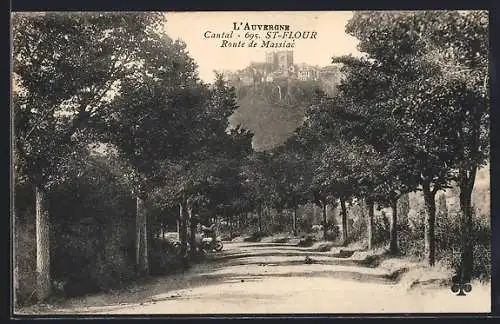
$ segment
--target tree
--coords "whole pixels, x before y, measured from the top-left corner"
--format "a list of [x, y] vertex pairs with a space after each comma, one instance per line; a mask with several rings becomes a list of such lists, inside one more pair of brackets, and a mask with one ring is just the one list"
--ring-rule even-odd
[[398, 204], [398, 214], [401, 215], [400, 220], [401, 225], [405, 226], [408, 225], [408, 214], [410, 209], [410, 205], [409, 194], [405, 194], [399, 199]]
[[297, 208], [307, 201], [307, 189], [304, 175], [308, 172], [307, 165], [296, 148], [296, 138], [292, 137], [285, 144], [274, 151], [275, 155], [272, 161], [273, 176], [275, 180], [277, 193], [275, 203], [278, 208], [292, 209], [292, 233], [297, 237]]
[[380, 194], [376, 194], [376, 188], [390, 179], [382, 177], [383, 166], [389, 161], [385, 156], [378, 153], [371, 144], [357, 137], [358, 129], [362, 129], [363, 118], [352, 113], [349, 111], [356, 111], [355, 103], [347, 97], [338, 94], [332, 98], [326, 98], [322, 93], [318, 93], [316, 103], [311, 106], [306, 115], [307, 119], [300, 131], [301, 140], [309, 147], [316, 147], [319, 151], [319, 160], [314, 175], [327, 190], [331, 196], [340, 198], [340, 203], [342, 210], [343, 242], [347, 243], [348, 235], [346, 202], [355, 196], [367, 198], [369, 210], [368, 229], [368, 244], [370, 249], [372, 245], [374, 199], [380, 200]]
[[460, 190], [460, 205], [462, 216], [462, 238], [463, 242], [462, 259], [463, 280], [470, 280], [473, 263], [471, 240], [472, 216], [471, 196], [475, 181], [476, 172], [489, 158], [489, 59], [489, 44], [488, 40], [489, 30], [488, 11], [474, 11], [460, 12], [452, 11], [450, 12], [430, 12], [422, 16], [431, 21], [422, 31], [421, 36], [425, 43], [427, 52], [425, 59], [438, 65], [442, 81], [448, 87], [454, 89], [450, 111], [451, 118], [449, 126], [454, 130], [452, 139], [454, 143], [453, 150], [462, 154], [456, 154], [453, 165], [457, 168], [456, 177]]
[[46, 298], [50, 293], [50, 270], [48, 230], [49, 216], [46, 207], [47, 196], [53, 184], [63, 181], [61, 167], [68, 157], [77, 153], [79, 145], [83, 146], [88, 140], [89, 131], [84, 129], [100, 118], [100, 112], [113, 98], [112, 93], [118, 86], [121, 80], [130, 70], [130, 64], [137, 58], [137, 54], [150, 32], [160, 20], [157, 14], [136, 14], [128, 13], [106, 14], [84, 13], [46, 13], [42, 14], [17, 14], [13, 16], [13, 71], [18, 82], [18, 91], [14, 96], [15, 164], [16, 172], [24, 173], [36, 189], [37, 243], [37, 295], [40, 300]]
[[323, 105], [327, 100], [326, 94], [318, 88], [314, 93], [312, 101], [306, 111], [305, 119], [303, 123], [295, 132], [288, 142], [294, 153], [300, 160], [303, 166], [300, 181], [305, 189], [301, 190], [306, 200], [313, 203], [322, 209], [323, 222], [323, 235], [326, 240], [328, 234], [327, 217], [327, 205], [335, 202], [336, 199], [332, 196], [331, 187], [331, 181], [335, 181], [327, 174], [322, 172], [321, 165], [322, 153], [327, 143], [322, 133], [323, 128], [319, 126], [320, 121], [323, 116], [324, 110], [322, 110]]
[[242, 174], [244, 181], [243, 187], [245, 200], [249, 202], [252, 209], [257, 211], [258, 219], [258, 228], [260, 232], [263, 231], [262, 216], [264, 207], [274, 201], [276, 193], [275, 187], [275, 183], [273, 180], [272, 171], [270, 170], [271, 160], [270, 154], [266, 152], [254, 152], [253, 154], [249, 155], [242, 165]]
[[[231, 128], [229, 122], [229, 118], [237, 108], [235, 89], [226, 83], [222, 74], [216, 72], [215, 83], [211, 86], [209, 104], [205, 112], [204, 121], [205, 132], [202, 145], [198, 148], [200, 152], [196, 154], [202, 163], [195, 163], [191, 164], [197, 175], [193, 180], [197, 181], [196, 193], [205, 197], [208, 206], [216, 210], [221, 208], [224, 214], [232, 208], [236, 200], [242, 198], [242, 178], [240, 172], [243, 161], [252, 151], [251, 141], [254, 134], [238, 126]], [[226, 215], [230, 219], [232, 215]]]
[[[137, 223], [136, 256], [138, 274], [145, 275], [149, 273], [147, 253], [148, 249], [147, 218], [145, 207], [145, 201], [155, 187], [162, 185], [170, 163], [181, 166], [192, 157], [192, 153], [199, 147], [204, 134], [204, 113], [209, 93], [206, 86], [198, 82], [196, 66], [186, 51], [186, 45], [181, 41], [172, 41], [165, 33], [156, 33], [150, 37], [150, 42], [143, 44], [143, 52], [136, 63], [135, 73], [127, 76], [122, 82], [119, 96], [109, 108], [106, 124], [108, 140], [117, 148], [121, 158], [127, 161], [133, 168], [134, 188], [133, 193], [137, 198]], [[188, 212], [185, 206], [182, 211]]]
[[[389, 148], [399, 147], [399, 151], [406, 156], [406, 165], [411, 166], [412, 177], [419, 185], [424, 194], [427, 212], [427, 238], [429, 247], [428, 258], [429, 264], [434, 265], [435, 259], [435, 196], [437, 191], [446, 188], [453, 175], [454, 146], [453, 133], [457, 131], [452, 127], [454, 118], [451, 104], [459, 90], [443, 82], [438, 62], [427, 59], [428, 45], [422, 33], [432, 22], [426, 14], [410, 13], [361, 12], [356, 14], [346, 27], [347, 32], [360, 39], [360, 49], [368, 54], [368, 57], [360, 60], [346, 57], [337, 60], [349, 66], [348, 81], [341, 86], [342, 91], [361, 105], [370, 105], [370, 117], [380, 116], [379, 123], [371, 121], [363, 135], [382, 153]], [[398, 121], [389, 125], [386, 122], [391, 120]]]
[[[178, 108], [183, 107], [186, 115], [183, 119], [181, 111], [176, 113], [179, 128], [177, 134], [182, 138], [168, 137], [175, 140], [176, 149], [170, 151], [170, 155], [166, 154], [160, 158], [161, 166], [154, 169], [165, 186], [171, 188], [164, 198], [179, 204], [180, 214], [181, 254], [187, 264], [186, 233], [186, 224], [190, 220], [191, 257], [194, 257], [195, 247], [195, 234], [196, 219], [193, 217], [201, 207], [211, 209], [213, 214], [224, 205], [230, 204], [235, 198], [241, 195], [239, 186], [241, 182], [239, 177], [242, 160], [251, 152], [251, 142], [252, 134], [245, 130], [238, 127], [230, 129], [228, 119], [237, 107], [233, 88], [228, 87], [220, 75], [216, 75], [216, 81], [212, 87], [198, 86], [192, 86], [192, 92], [201, 87], [201, 91], [198, 98], [196, 92], [184, 98], [184, 105], [179, 103]], [[166, 120], [159, 124], [165, 130]], [[196, 104], [190, 106], [190, 102]], [[193, 109], [190, 113], [187, 109]]]

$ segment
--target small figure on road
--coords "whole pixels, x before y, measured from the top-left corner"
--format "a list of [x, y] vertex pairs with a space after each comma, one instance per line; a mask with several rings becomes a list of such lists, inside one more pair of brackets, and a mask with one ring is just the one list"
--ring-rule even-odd
[[211, 222], [209, 226], [202, 225], [201, 228], [205, 237], [211, 237], [215, 243], [216, 238], [215, 227], [215, 223], [213, 223]]

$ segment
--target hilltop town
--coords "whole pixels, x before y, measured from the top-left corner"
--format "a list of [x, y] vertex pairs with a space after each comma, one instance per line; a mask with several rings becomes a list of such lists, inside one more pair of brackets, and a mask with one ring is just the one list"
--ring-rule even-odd
[[236, 71], [224, 71], [223, 73], [227, 79], [232, 85], [236, 86], [254, 85], [260, 83], [266, 83], [276, 81], [285, 80], [318, 81], [329, 84], [329, 89], [340, 82], [340, 65], [336, 64], [323, 67], [309, 65], [305, 63], [294, 64], [294, 51], [285, 51], [267, 52], [265, 56], [265, 62], [252, 62], [244, 69]]

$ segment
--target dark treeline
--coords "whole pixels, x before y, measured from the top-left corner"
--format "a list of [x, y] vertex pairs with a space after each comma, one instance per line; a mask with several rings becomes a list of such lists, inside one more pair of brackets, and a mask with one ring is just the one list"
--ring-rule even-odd
[[[238, 107], [236, 92], [218, 73], [212, 85], [199, 81], [196, 65], [181, 41], [174, 41], [159, 29], [165, 16], [154, 13], [77, 13], [17, 14], [13, 16], [14, 129], [15, 221], [15, 281], [18, 303], [43, 300], [57, 292], [57, 282], [63, 282], [66, 296], [109, 289], [141, 277], [185, 269], [200, 256], [193, 250], [195, 223], [215, 220], [228, 239], [247, 233], [254, 239], [277, 232], [311, 233], [318, 220], [310, 218], [306, 209], [316, 205], [322, 227], [322, 238], [346, 244], [362, 239], [367, 249], [386, 244], [392, 254], [405, 253], [421, 241], [430, 267], [449, 251], [461, 251], [452, 262], [467, 280], [488, 273], [477, 260], [478, 246], [488, 247], [490, 231], [475, 215], [472, 199], [476, 173], [489, 159], [488, 16], [483, 12], [358, 13], [350, 20], [345, 31], [359, 40], [359, 49], [365, 54], [362, 58], [334, 57], [333, 62], [342, 64], [343, 78], [334, 96], [307, 87], [299, 100], [306, 112], [304, 122], [283, 145], [260, 153], [252, 149], [252, 131], [230, 125], [229, 119]], [[408, 195], [421, 191], [425, 203], [419, 226], [413, 226], [397, 217], [408, 213]], [[458, 188], [460, 211], [451, 218], [439, 193], [451, 187]], [[181, 253], [173, 252], [161, 237], [167, 231], [179, 231]], [[389, 208], [391, 219], [377, 217], [378, 208]], [[360, 215], [357, 225], [349, 224], [353, 213]], [[339, 225], [330, 211], [334, 210], [340, 217]]]

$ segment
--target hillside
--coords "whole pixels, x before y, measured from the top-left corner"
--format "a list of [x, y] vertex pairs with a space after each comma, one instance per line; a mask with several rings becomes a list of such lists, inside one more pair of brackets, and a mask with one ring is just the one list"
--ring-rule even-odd
[[255, 134], [252, 143], [255, 150], [260, 151], [271, 149], [283, 143], [292, 135], [295, 130], [302, 122], [304, 115], [304, 110], [287, 108], [283, 106], [279, 106], [267, 103], [261, 98], [248, 95], [238, 101], [239, 108], [235, 112], [230, 119], [231, 124], [235, 126], [239, 124], [243, 127], [251, 130]]
[[332, 79], [316, 81], [304, 81], [293, 79], [282, 79], [271, 82], [264, 82], [251, 85], [235, 84], [239, 107], [230, 119], [231, 125], [235, 126], [239, 124], [243, 127], [251, 130], [255, 134], [253, 144], [255, 150], [259, 151], [271, 149], [285, 142], [302, 123], [306, 109], [311, 103], [318, 88], [331, 96], [335, 93], [335, 83], [337, 79]]

